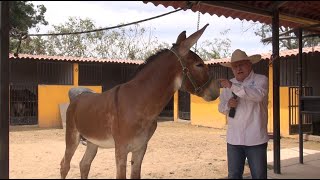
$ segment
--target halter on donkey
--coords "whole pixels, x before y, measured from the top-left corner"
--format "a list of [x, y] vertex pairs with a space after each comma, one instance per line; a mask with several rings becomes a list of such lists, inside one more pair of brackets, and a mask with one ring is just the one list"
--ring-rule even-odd
[[132, 151], [131, 168], [131, 178], [141, 178], [141, 166], [147, 147], [149, 141], [156, 129], [157, 125], [156, 118], [167, 104], [177, 90], [181, 89], [201, 97], [207, 101], [215, 100], [219, 95], [219, 89], [216, 81], [211, 79], [209, 75], [208, 68], [200, 57], [189, 49], [198, 41], [208, 24], [187, 38], [185, 30], [179, 35], [175, 44], [171, 49], [165, 49], [148, 58], [139, 72], [129, 81], [102, 93], [92, 93], [85, 89], [72, 88], [69, 93], [70, 104], [67, 110], [66, 123], [66, 145], [65, 154], [61, 162], [61, 178], [66, 178], [70, 167], [70, 162], [79, 144], [81, 136], [87, 139], [87, 146], [86, 151], [80, 163], [81, 178], [88, 178], [90, 167], [99, 147], [104, 148], [115, 148], [116, 170], [116, 178], [126, 178], [127, 158], [128, 153]]

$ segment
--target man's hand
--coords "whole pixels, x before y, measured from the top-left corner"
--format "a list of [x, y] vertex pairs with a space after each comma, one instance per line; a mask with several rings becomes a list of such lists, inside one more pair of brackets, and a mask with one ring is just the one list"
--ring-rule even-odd
[[221, 87], [226, 88], [231, 88], [232, 84], [232, 82], [227, 79], [219, 79], [219, 80]]
[[236, 108], [238, 104], [238, 100], [234, 98], [230, 98], [228, 102], [228, 106], [229, 108], [233, 107]]

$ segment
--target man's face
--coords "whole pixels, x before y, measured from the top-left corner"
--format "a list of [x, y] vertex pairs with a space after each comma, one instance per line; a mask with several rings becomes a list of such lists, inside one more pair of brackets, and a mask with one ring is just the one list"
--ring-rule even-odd
[[252, 69], [252, 63], [248, 60], [241, 60], [243, 61], [239, 61], [231, 63], [231, 67], [234, 75], [237, 80], [241, 82], [249, 75]]

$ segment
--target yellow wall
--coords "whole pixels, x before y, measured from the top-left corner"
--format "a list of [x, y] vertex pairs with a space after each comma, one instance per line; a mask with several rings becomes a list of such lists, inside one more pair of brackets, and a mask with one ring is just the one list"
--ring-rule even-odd
[[[283, 136], [289, 136], [289, 87], [280, 87], [279, 91], [280, 97], [280, 135]], [[269, 132], [273, 132], [273, 116], [269, 116], [268, 123], [268, 130]], [[272, 108], [269, 108], [270, 111], [272, 111]], [[269, 105], [270, 107], [270, 102]], [[298, 113], [297, 111], [296, 113]], [[271, 104], [272, 106], [272, 103]]]
[[174, 121], [178, 121], [178, 92], [177, 90], [174, 94], [174, 110], [173, 108], [174, 114], [173, 113], [174, 118], [173, 116], [174, 120]]
[[268, 100], [269, 98], [268, 103], [268, 132], [273, 132], [273, 75], [272, 66], [269, 66], [269, 91]]
[[[279, 90], [280, 100], [279, 98], [280, 114], [280, 136], [289, 136], [289, 87], [280, 87]], [[271, 65], [269, 68], [269, 92], [268, 113], [268, 132], [273, 132], [273, 68]]]
[[191, 95], [191, 105], [190, 109], [191, 117], [191, 124], [196, 125], [211, 127], [218, 128], [223, 128], [225, 127], [227, 123], [226, 119], [226, 115], [224, 115], [218, 111], [218, 105], [220, 101], [219, 98], [214, 101], [208, 102], [204, 100], [200, 97], [193, 95]]
[[[62, 121], [60, 115], [60, 113], [59, 104], [68, 103], [69, 103], [68, 92], [70, 88], [75, 87], [71, 85], [38, 85], [38, 123], [39, 127], [44, 128], [61, 128], [62, 126]], [[87, 87], [98, 93], [102, 92], [102, 87], [100, 86], [85, 86]]]
[[74, 63], [73, 66], [73, 85], [78, 86], [79, 72], [78, 74], [79, 68], [78, 67], [78, 63]]
[[289, 87], [280, 87], [279, 93], [280, 95], [280, 130], [280, 135], [286, 136], [289, 135]]
[[[78, 71], [78, 63], [74, 63], [73, 66], [73, 85], [38, 85], [38, 123], [39, 127], [44, 128], [61, 128], [62, 126], [62, 122], [61, 118], [59, 105], [62, 104], [68, 104], [69, 102], [68, 93], [69, 89], [73, 87], [78, 86], [78, 78], [79, 80]], [[89, 88], [98, 93], [102, 93], [102, 87], [100, 86], [84, 86]]]

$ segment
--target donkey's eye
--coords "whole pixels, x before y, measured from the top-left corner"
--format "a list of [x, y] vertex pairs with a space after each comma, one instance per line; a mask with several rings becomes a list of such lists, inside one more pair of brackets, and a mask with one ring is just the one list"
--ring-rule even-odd
[[201, 63], [200, 63], [195, 66], [199, 67], [203, 67], [205, 65]]

